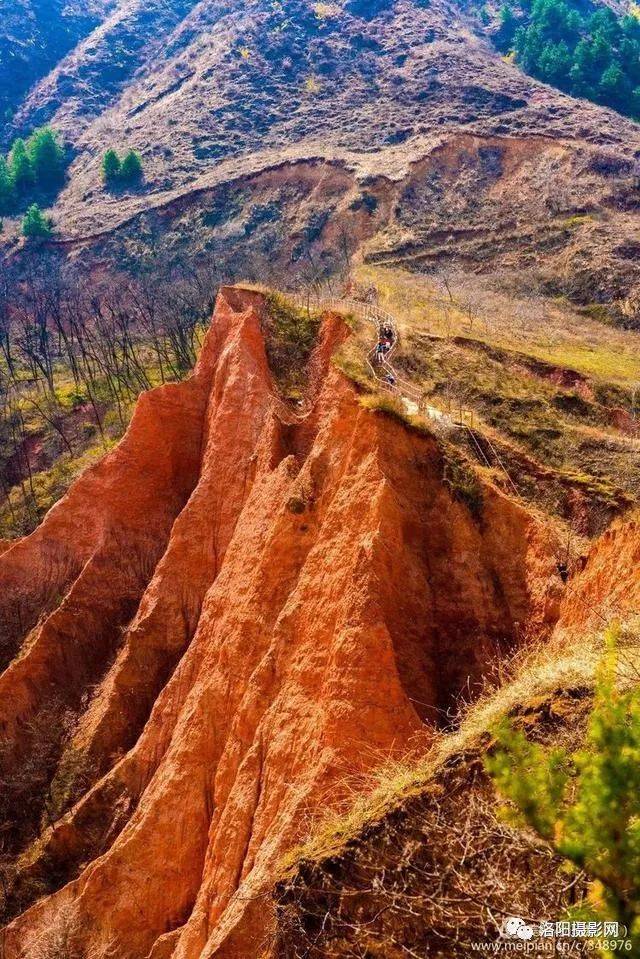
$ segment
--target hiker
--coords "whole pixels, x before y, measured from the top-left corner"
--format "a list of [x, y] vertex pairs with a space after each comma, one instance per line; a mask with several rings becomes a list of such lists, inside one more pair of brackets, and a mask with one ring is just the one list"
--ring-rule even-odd
[[394, 376], [390, 373], [388, 373], [385, 378], [385, 380], [389, 385], [394, 386], [395, 386], [396, 381]]
[[569, 573], [568, 566], [566, 562], [557, 562], [557, 569], [560, 577], [563, 583], [565, 583], [568, 581]]

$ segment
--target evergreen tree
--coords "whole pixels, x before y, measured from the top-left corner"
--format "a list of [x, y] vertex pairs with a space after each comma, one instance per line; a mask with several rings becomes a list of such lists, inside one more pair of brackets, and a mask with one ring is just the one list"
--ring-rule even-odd
[[602, 663], [597, 678], [593, 705], [583, 749], [571, 754], [560, 748], [549, 749], [532, 742], [506, 722], [495, 732], [499, 747], [485, 764], [497, 787], [515, 806], [514, 820], [529, 826], [559, 855], [576, 868], [584, 871], [592, 884], [588, 901], [581, 905], [582, 915], [590, 918], [618, 921], [625, 927], [632, 944], [632, 955], [637, 955], [640, 948], [640, 693], [637, 684], [628, 691], [621, 691], [616, 680], [617, 665], [615, 653], [616, 630], [608, 634], [609, 652]]
[[604, 32], [597, 31], [592, 34], [591, 45], [591, 53], [595, 71], [603, 72], [610, 64], [612, 60], [612, 49]]
[[133, 150], [129, 150], [125, 156], [122, 162], [120, 173], [121, 180], [126, 183], [132, 184], [138, 182], [142, 179], [142, 162], [139, 154]]
[[64, 152], [52, 130], [46, 126], [35, 131], [28, 140], [26, 146], [33, 171], [36, 184], [40, 187], [47, 189], [60, 186], [64, 179]]
[[621, 26], [616, 16], [610, 8], [604, 6], [599, 8], [591, 15], [588, 26], [592, 35], [598, 34], [605, 39], [609, 47], [615, 46], [620, 42], [621, 36]]
[[15, 207], [16, 199], [15, 185], [8, 165], [4, 157], [0, 155], [0, 215], [8, 214], [12, 212]]
[[621, 68], [617, 64], [613, 63], [603, 72], [600, 84], [600, 95], [603, 102], [617, 108], [629, 100], [631, 94], [630, 85]]
[[538, 73], [543, 80], [565, 89], [569, 83], [569, 72], [571, 68], [571, 55], [565, 40], [557, 44], [547, 42], [540, 55], [537, 66]]
[[102, 175], [108, 186], [114, 183], [119, 179], [121, 171], [121, 163], [119, 157], [114, 149], [108, 149], [104, 154], [102, 160]]
[[22, 232], [25, 237], [30, 239], [45, 238], [49, 237], [52, 232], [51, 224], [49, 219], [44, 217], [38, 205], [34, 203], [27, 210], [22, 222]]
[[571, 75], [574, 83], [582, 88], [592, 88], [598, 75], [598, 71], [591, 42], [589, 38], [582, 38], [577, 45], [574, 51], [573, 64], [571, 71]]
[[519, 18], [508, 8], [503, 8], [500, 28], [494, 36], [498, 49], [505, 49], [505, 44], [513, 31], [512, 45], [517, 61], [526, 72], [573, 94], [612, 106], [621, 112], [637, 117], [638, 109], [635, 91], [640, 85], [640, 22], [637, 17], [629, 14], [619, 18], [609, 7], [600, 7], [590, 14], [580, 12], [583, 8], [574, 0], [519, 0], [520, 14]]
[[504, 4], [500, 11], [500, 26], [495, 38], [496, 44], [501, 51], [506, 52], [511, 49], [519, 22], [510, 5]]
[[526, 71], [534, 75], [538, 76], [538, 65], [540, 57], [544, 48], [544, 39], [541, 28], [534, 24], [528, 27], [520, 27], [516, 32], [514, 41], [514, 45], [518, 59]]
[[640, 84], [640, 41], [627, 36], [624, 36], [620, 44], [619, 51], [619, 62], [622, 69], [632, 85]]
[[17, 192], [23, 194], [28, 192], [34, 186], [34, 173], [24, 140], [18, 138], [13, 144], [9, 156], [9, 163], [12, 178]]

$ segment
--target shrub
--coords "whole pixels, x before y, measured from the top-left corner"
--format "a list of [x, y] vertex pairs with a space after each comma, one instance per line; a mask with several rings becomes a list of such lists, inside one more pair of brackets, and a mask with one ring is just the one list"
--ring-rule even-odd
[[8, 164], [4, 157], [0, 155], [0, 214], [8, 214], [12, 212], [15, 207], [16, 201], [16, 196], [15, 183]]
[[53, 131], [48, 127], [44, 127], [35, 131], [28, 139], [26, 147], [35, 183], [44, 190], [60, 186], [64, 179], [65, 156], [64, 151]]
[[121, 163], [119, 157], [114, 149], [108, 149], [103, 156], [101, 165], [103, 178], [108, 185], [116, 183], [119, 179], [121, 168]]
[[141, 156], [134, 150], [129, 150], [121, 161], [115, 149], [109, 149], [103, 154], [102, 165], [102, 175], [107, 186], [114, 187], [120, 185], [134, 185], [142, 180], [143, 172]]
[[450, 444], [442, 443], [443, 459], [443, 481], [450, 491], [453, 497], [466, 506], [473, 517], [478, 520], [482, 518], [483, 504], [483, 497], [482, 488], [475, 471], [469, 462]]
[[54, 775], [50, 783], [45, 800], [42, 817], [42, 826], [45, 827], [55, 822], [91, 787], [98, 777], [98, 767], [87, 753], [75, 748], [71, 744], [67, 744], [61, 755]]
[[31, 160], [28, 154], [24, 140], [19, 139], [14, 142], [9, 154], [9, 164], [11, 175], [16, 191], [23, 194], [28, 192], [35, 185], [35, 178]]
[[291, 305], [282, 297], [272, 293], [268, 298], [268, 305], [265, 320], [266, 344], [267, 354], [271, 368], [282, 390], [292, 398], [298, 397], [306, 379], [306, 366], [317, 337], [320, 321], [319, 316], [305, 309], [299, 309]]
[[504, 4], [500, 11], [500, 27], [494, 39], [499, 50], [506, 53], [511, 49], [516, 30], [518, 26], [518, 20], [509, 4]]
[[344, 9], [354, 16], [369, 20], [373, 19], [384, 12], [392, 8], [394, 0], [347, 0]]
[[484, 762], [499, 791], [515, 805], [514, 820], [528, 826], [573, 868], [584, 871], [591, 882], [590, 894], [578, 909], [584, 917], [620, 922], [627, 930], [636, 956], [640, 947], [640, 692], [637, 687], [623, 692], [616, 681], [617, 661], [615, 650], [617, 630], [612, 628], [607, 635], [608, 649], [597, 675], [593, 706], [583, 748], [571, 754], [561, 748], [549, 748], [533, 743], [506, 721], [496, 730], [498, 749]]
[[122, 162], [120, 174], [121, 180], [126, 183], [135, 183], [141, 181], [143, 171], [141, 157], [136, 151], [130, 149], [125, 156]]
[[49, 218], [43, 215], [38, 205], [34, 203], [27, 210], [22, 222], [22, 232], [25, 237], [29, 239], [42, 239], [51, 236], [52, 231], [51, 222]]

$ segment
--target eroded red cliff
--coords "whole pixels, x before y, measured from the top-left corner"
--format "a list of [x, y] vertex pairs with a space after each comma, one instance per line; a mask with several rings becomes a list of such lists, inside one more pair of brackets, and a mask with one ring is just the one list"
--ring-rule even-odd
[[442, 454], [435, 440], [411, 431], [395, 419], [361, 409], [354, 387], [330, 363], [331, 353], [347, 332], [338, 316], [326, 316], [314, 360], [308, 413], [295, 416], [276, 398], [262, 334], [263, 297], [243, 290], [225, 289], [220, 297], [197, 369], [189, 381], [145, 394], [121, 446], [79, 480], [37, 531], [0, 556], [4, 658], [11, 660], [0, 680], [0, 723], [12, 746], [3, 762], [18, 764], [30, 748], [29, 723], [48, 698], [74, 709], [78, 718], [71, 748], [92, 773], [67, 813], [48, 826], [23, 856], [20, 868], [27, 877], [56, 876], [52, 891], [14, 919], [1, 935], [2, 959], [18, 959], [63, 925], [78, 947], [123, 957], [250, 959], [268, 953], [271, 921], [265, 892], [286, 849], [303, 836], [313, 818], [350, 788], [349, 781], [389, 757], [423, 747], [469, 676], [478, 679], [497, 649], [516, 643], [525, 627], [546, 631], [556, 615], [558, 584], [553, 536], [544, 524], [491, 486], [484, 488], [482, 518], [476, 519], [443, 482]]
[[579, 570], [569, 583], [569, 588], [563, 602], [558, 623], [558, 633], [570, 639], [588, 638], [592, 632], [601, 630], [615, 620], [624, 621], [637, 615], [640, 605], [640, 515], [637, 510], [615, 521], [595, 543], [590, 551], [581, 561]]

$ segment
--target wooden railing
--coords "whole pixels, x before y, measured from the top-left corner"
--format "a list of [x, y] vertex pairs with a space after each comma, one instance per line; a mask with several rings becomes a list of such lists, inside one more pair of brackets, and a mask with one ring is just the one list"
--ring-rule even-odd
[[[427, 394], [412, 383], [399, 375], [391, 360], [399, 347], [400, 335], [395, 317], [375, 304], [347, 298], [328, 298], [303, 296], [295, 294], [288, 297], [300, 308], [351, 314], [361, 320], [374, 326], [376, 333], [375, 343], [367, 355], [367, 364], [378, 385], [382, 389], [416, 405], [419, 412], [431, 419], [440, 427], [464, 430], [472, 449], [480, 462], [490, 468], [496, 468], [504, 475], [508, 488], [516, 497], [520, 497], [518, 489], [494, 445], [485, 433], [476, 433], [473, 410], [449, 406], [449, 411], [429, 405]], [[392, 345], [386, 354], [379, 354], [376, 348], [380, 340], [380, 330], [386, 327], [392, 331]]]

